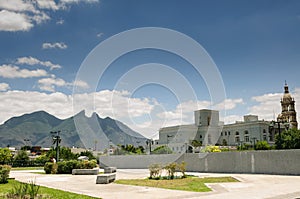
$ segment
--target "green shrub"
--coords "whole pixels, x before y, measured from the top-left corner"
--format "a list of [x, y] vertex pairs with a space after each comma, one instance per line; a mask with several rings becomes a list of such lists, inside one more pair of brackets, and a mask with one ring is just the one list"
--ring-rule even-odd
[[267, 141], [258, 141], [255, 146], [255, 150], [269, 150], [271, 148], [269, 144], [268, 145]]
[[83, 160], [85, 161], [81, 161], [79, 165], [81, 166], [78, 166], [82, 169], [92, 169], [96, 167], [97, 165], [97, 161], [95, 160], [87, 161], [89, 160]]
[[52, 172], [53, 163], [51, 162], [46, 162], [44, 166], [44, 170], [46, 174], [51, 174]]
[[7, 165], [0, 165], [0, 184], [7, 183], [8, 181], [9, 174], [11, 169], [11, 167]]
[[45, 164], [44, 169], [46, 174], [56, 174], [54, 173], [61, 174], [71, 174], [73, 169], [92, 169], [96, 167], [97, 167], [97, 160], [85, 161], [69, 160], [71, 161], [64, 161], [58, 162], [55, 164], [48, 162]]

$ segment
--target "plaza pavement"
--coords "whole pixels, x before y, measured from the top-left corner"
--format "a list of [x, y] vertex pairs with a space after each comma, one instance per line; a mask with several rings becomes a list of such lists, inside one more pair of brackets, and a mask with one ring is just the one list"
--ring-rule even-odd
[[[243, 174], [219, 174], [187, 172], [187, 174], [190, 174], [202, 177], [206, 177], [210, 176], [214, 177], [227, 176], [231, 176], [239, 180], [241, 182], [231, 183], [222, 183], [206, 184], [214, 190], [211, 192], [202, 193], [182, 191], [145, 187], [125, 185], [121, 185], [113, 183], [109, 184], [96, 184], [96, 175], [52, 175], [38, 174], [36, 170], [34, 171], [11, 171], [10, 176], [19, 181], [26, 182], [30, 180], [35, 180], [36, 184], [62, 190], [96, 197], [100, 197], [104, 199], [172, 199], [181, 199], [185, 198], [194, 199], [198, 198], [205, 199], [260, 199], [264, 198], [269, 199], [300, 199], [300, 176], [265, 175]], [[117, 174], [117, 179], [124, 179], [145, 178], [149, 175], [149, 170], [123, 169], [118, 169]]]

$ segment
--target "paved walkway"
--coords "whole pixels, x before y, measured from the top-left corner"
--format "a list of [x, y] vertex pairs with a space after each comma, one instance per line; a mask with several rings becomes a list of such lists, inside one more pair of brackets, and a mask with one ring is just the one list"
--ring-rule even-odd
[[[300, 176], [261, 175], [245, 174], [218, 174], [196, 173], [187, 173], [190, 174], [197, 175], [202, 177], [215, 176], [231, 176], [237, 178], [241, 182], [233, 183], [226, 183], [208, 184], [213, 190], [212, 192], [204, 193], [189, 192], [136, 186], [122, 185], [112, 183], [110, 184], [96, 184], [96, 176], [90, 175], [49, 175], [33, 173], [37, 171], [11, 171], [10, 177], [13, 177], [20, 181], [27, 182], [34, 179], [37, 184], [44, 186], [76, 193], [88, 195], [105, 199], [142, 199], [151, 199], [155, 198], [160, 199], [192, 198], [211, 199], [247, 199], [260, 199], [264, 198], [269, 199], [300, 199]], [[128, 169], [124, 170], [118, 169], [117, 174], [117, 179], [147, 178], [148, 170], [140, 170]]]

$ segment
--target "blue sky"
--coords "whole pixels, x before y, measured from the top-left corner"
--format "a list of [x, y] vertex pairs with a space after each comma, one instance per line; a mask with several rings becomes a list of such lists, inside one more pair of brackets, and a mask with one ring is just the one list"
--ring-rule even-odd
[[[1, 123], [11, 117], [25, 113], [43, 109], [61, 118], [65, 118], [73, 115], [72, 102], [73, 87], [75, 83], [84, 90], [90, 86], [85, 82], [74, 82], [78, 71], [85, 58], [97, 45], [118, 33], [136, 28], [147, 27], [159, 27], [178, 31], [190, 37], [201, 44], [214, 61], [220, 72], [225, 86], [228, 108], [224, 120], [228, 123], [238, 120], [245, 114], [257, 114], [262, 119], [273, 119], [273, 115], [279, 114], [279, 103], [285, 79], [296, 100], [300, 97], [299, 69], [300, 57], [300, 0], [253, 0], [249, 1], [243, 0], [177, 1], [101, 0], [34, 0], [30, 1], [16, 0], [0, 0], [0, 73]], [[96, 93], [98, 104], [94, 105], [92, 100], [81, 97], [84, 101], [82, 108], [97, 112], [103, 117], [108, 116], [121, 120], [134, 129], [147, 135], [152, 135], [162, 126], [193, 122], [192, 110], [209, 107], [210, 96], [203, 78], [197, 74], [188, 62], [172, 53], [153, 49], [144, 49], [124, 55], [111, 64], [99, 83], [97, 90], [84, 96], [94, 98]], [[170, 66], [181, 74], [189, 81], [197, 96], [198, 108], [193, 100], [178, 101], [175, 94], [167, 88], [151, 84], [143, 86], [133, 93], [114, 89], [119, 79], [135, 66], [149, 63], [158, 63]], [[105, 103], [112, 94], [118, 96], [113, 115]], [[129, 98], [136, 105], [128, 111], [123, 110]], [[179, 108], [179, 104], [187, 108]]]

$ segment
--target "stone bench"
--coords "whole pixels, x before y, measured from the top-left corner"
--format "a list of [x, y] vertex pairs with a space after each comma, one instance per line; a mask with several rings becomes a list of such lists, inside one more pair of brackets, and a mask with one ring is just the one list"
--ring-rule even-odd
[[104, 167], [104, 171], [105, 175], [107, 173], [116, 173], [117, 168], [115, 167]]
[[116, 173], [104, 173], [106, 174], [101, 174], [97, 176], [96, 183], [97, 184], [106, 184], [110, 183], [114, 181], [116, 177]]
[[97, 168], [95, 169], [72, 169], [72, 175], [98, 175], [99, 171], [99, 169]]

